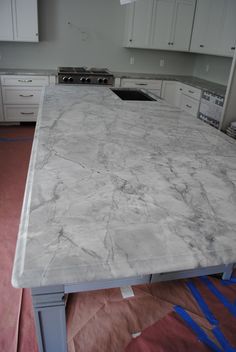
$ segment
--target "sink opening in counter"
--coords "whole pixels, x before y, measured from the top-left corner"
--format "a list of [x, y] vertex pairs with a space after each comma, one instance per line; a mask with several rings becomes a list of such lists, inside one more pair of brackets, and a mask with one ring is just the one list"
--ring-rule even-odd
[[119, 98], [123, 100], [136, 101], [155, 101], [157, 100], [150, 96], [146, 93], [139, 89], [116, 89], [112, 88], [111, 91], [116, 94]]

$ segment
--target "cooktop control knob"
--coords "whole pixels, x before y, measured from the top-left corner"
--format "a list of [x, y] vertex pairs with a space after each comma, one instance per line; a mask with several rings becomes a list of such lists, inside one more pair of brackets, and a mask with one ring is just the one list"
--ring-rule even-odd
[[98, 78], [97, 81], [100, 85], [101, 84], [103, 83], [103, 79], [102, 78]]
[[104, 78], [103, 81], [104, 84], [108, 84], [108, 79], [106, 78]]
[[68, 80], [69, 82], [73, 82], [73, 78], [71, 77], [69, 77]]
[[65, 76], [61, 79], [65, 82], [69, 81], [68, 80], [68, 77]]
[[91, 81], [90, 77], [89, 79], [88, 77], [86, 80], [86, 83], [90, 83]]
[[86, 82], [86, 78], [85, 77], [81, 77], [80, 80], [83, 84], [84, 83]]

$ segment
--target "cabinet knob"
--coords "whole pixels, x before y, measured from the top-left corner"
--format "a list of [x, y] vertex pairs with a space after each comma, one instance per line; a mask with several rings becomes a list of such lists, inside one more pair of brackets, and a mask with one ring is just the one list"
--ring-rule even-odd
[[134, 40], [130, 39], [129, 38], [129, 42], [132, 42]]
[[205, 46], [201, 44], [200, 47], [203, 48]]

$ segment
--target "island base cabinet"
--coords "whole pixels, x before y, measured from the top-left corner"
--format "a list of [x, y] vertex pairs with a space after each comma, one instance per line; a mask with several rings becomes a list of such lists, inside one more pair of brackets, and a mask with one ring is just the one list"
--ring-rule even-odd
[[65, 309], [64, 289], [63, 285], [58, 287], [53, 287], [35, 288], [31, 290], [34, 312], [35, 322], [39, 352], [50, 352], [54, 351], [59, 352], [67, 352], [66, 316]]

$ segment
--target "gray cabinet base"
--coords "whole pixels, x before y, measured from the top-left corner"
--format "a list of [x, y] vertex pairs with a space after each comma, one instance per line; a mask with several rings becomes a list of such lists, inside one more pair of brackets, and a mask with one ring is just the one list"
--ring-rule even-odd
[[38, 342], [39, 352], [67, 352], [66, 318], [65, 309], [65, 302], [64, 297], [65, 293], [87, 291], [95, 290], [114, 287], [121, 287], [129, 285], [134, 285], [162, 281], [181, 279], [213, 274], [223, 273], [223, 279], [230, 279], [234, 266], [233, 264], [212, 267], [168, 273], [150, 275], [121, 279], [105, 280], [68, 285], [42, 287], [32, 289], [32, 296], [36, 329]]

